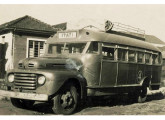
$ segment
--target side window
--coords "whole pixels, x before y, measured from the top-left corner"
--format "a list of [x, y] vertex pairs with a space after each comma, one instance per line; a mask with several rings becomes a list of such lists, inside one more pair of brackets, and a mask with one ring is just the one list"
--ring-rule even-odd
[[158, 63], [161, 64], [162, 62], [162, 57], [161, 53], [159, 53], [158, 58]]
[[158, 55], [157, 54], [153, 54], [152, 57], [153, 61], [151, 62], [154, 64], [158, 64]]
[[152, 63], [150, 62], [151, 56], [151, 54], [149, 53], [145, 53], [145, 63], [150, 64], [148, 63]]
[[115, 52], [114, 48], [107, 47], [103, 46], [102, 48], [102, 52], [103, 58], [107, 59], [114, 60], [114, 52]]
[[132, 50], [129, 50], [128, 53], [128, 61], [131, 62], [135, 62], [136, 54], [135, 55], [136, 52]]
[[119, 48], [118, 51], [118, 60], [121, 61], [126, 61], [127, 50]]
[[94, 53], [94, 54], [98, 53], [98, 42], [92, 42], [90, 45], [89, 50], [88, 48], [87, 53]]
[[144, 63], [144, 53], [142, 52], [138, 52], [137, 57], [137, 62], [142, 63]]

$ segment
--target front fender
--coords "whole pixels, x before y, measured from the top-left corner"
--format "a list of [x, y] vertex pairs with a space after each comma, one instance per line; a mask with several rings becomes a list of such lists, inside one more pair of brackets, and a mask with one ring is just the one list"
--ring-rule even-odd
[[143, 86], [149, 87], [150, 83], [150, 79], [146, 76], [144, 77], [140, 80], [140, 85]]
[[[60, 90], [65, 83], [68, 82], [69, 79], [69, 82], [72, 82], [72, 78], [73, 80], [77, 80], [79, 82], [81, 89], [81, 91], [85, 91], [86, 85], [86, 81], [84, 77], [80, 74], [81, 73], [75, 70], [64, 70], [62, 71], [55, 71], [54, 73], [50, 73], [52, 74], [50, 78], [50, 76], [46, 76], [49, 80], [49, 82], [46, 82], [48, 83], [43, 86], [48, 86], [47, 90], [47, 94], [50, 95], [55, 95], [59, 90], [60, 92]], [[38, 88], [37, 91], [39, 91], [43, 88]], [[85, 93], [80, 93], [83, 94]]]

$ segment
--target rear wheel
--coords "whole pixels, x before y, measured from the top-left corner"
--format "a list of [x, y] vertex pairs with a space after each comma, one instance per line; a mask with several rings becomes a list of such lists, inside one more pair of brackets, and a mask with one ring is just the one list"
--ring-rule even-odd
[[138, 103], [142, 103], [146, 101], [147, 97], [147, 87], [146, 86], [142, 86], [140, 90], [139, 91], [138, 100], [137, 101]]
[[136, 102], [141, 103], [142, 103], [146, 101], [147, 97], [147, 86], [143, 86], [139, 88], [138, 88], [132, 92], [128, 93], [128, 97], [130, 102], [133, 103], [131, 102], [136, 103], [138, 103]]
[[54, 113], [58, 114], [62, 114], [67, 115], [72, 114], [76, 110], [78, 102], [78, 95], [77, 90], [75, 86], [71, 84], [67, 84], [66, 87], [65, 85], [63, 91], [59, 92], [60, 93], [56, 95], [53, 99], [53, 108], [52, 108], [54, 112]]
[[11, 98], [11, 101], [12, 105], [16, 106], [14, 107], [23, 108], [32, 108], [32, 107], [35, 102], [36, 101], [31, 100], [27, 100], [14, 98]]

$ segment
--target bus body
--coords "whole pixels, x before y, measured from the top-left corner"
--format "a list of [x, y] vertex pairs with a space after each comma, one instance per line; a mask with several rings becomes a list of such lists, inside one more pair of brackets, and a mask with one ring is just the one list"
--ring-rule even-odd
[[148, 86], [151, 90], [155, 90], [159, 89], [160, 84], [162, 61], [162, 56], [160, 50], [152, 45], [146, 42], [137, 39], [110, 33], [92, 31], [84, 29], [68, 31], [60, 31], [54, 36], [49, 38], [46, 43], [46, 47], [44, 56], [37, 58], [27, 58], [19, 62], [17, 69], [14, 69], [8, 72], [6, 76], [6, 84], [9, 88], [5, 91], [0, 90], [2, 95], [11, 97], [11, 101], [15, 106], [19, 106], [23, 103], [26, 104], [27, 102], [32, 104], [36, 101], [49, 101], [53, 100], [54, 105], [52, 106], [54, 112], [60, 114], [70, 114], [74, 112], [78, 105], [80, 101], [86, 100], [86, 96], [100, 96], [116, 94], [121, 93], [129, 93], [131, 99], [135, 97], [137, 101], [143, 101], [146, 97]]

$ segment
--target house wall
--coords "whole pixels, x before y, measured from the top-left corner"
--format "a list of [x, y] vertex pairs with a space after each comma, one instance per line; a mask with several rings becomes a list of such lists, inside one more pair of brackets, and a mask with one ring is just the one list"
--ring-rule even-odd
[[12, 44], [13, 38], [12, 40], [13, 35], [11, 31], [10, 33], [0, 35], [0, 43], [4, 45], [3, 53], [5, 51], [4, 55], [5, 54], [4, 56], [6, 60], [5, 69], [6, 70], [11, 69], [9, 68], [13, 68], [12, 67], [10, 63], [12, 59]]
[[7, 70], [11, 69], [13, 68], [12, 59], [12, 42], [13, 38], [12, 40], [13, 34], [11, 32], [4, 34], [0, 35], [0, 79], [3, 78], [4, 78], [4, 76]]
[[39, 39], [43, 40], [47, 40], [49, 38], [47, 37], [40, 37], [32, 35], [21, 35], [15, 34], [14, 37], [15, 35], [14, 40], [14, 68], [16, 68], [18, 64], [18, 62], [22, 59], [26, 58], [27, 50], [27, 42], [29, 38]]

